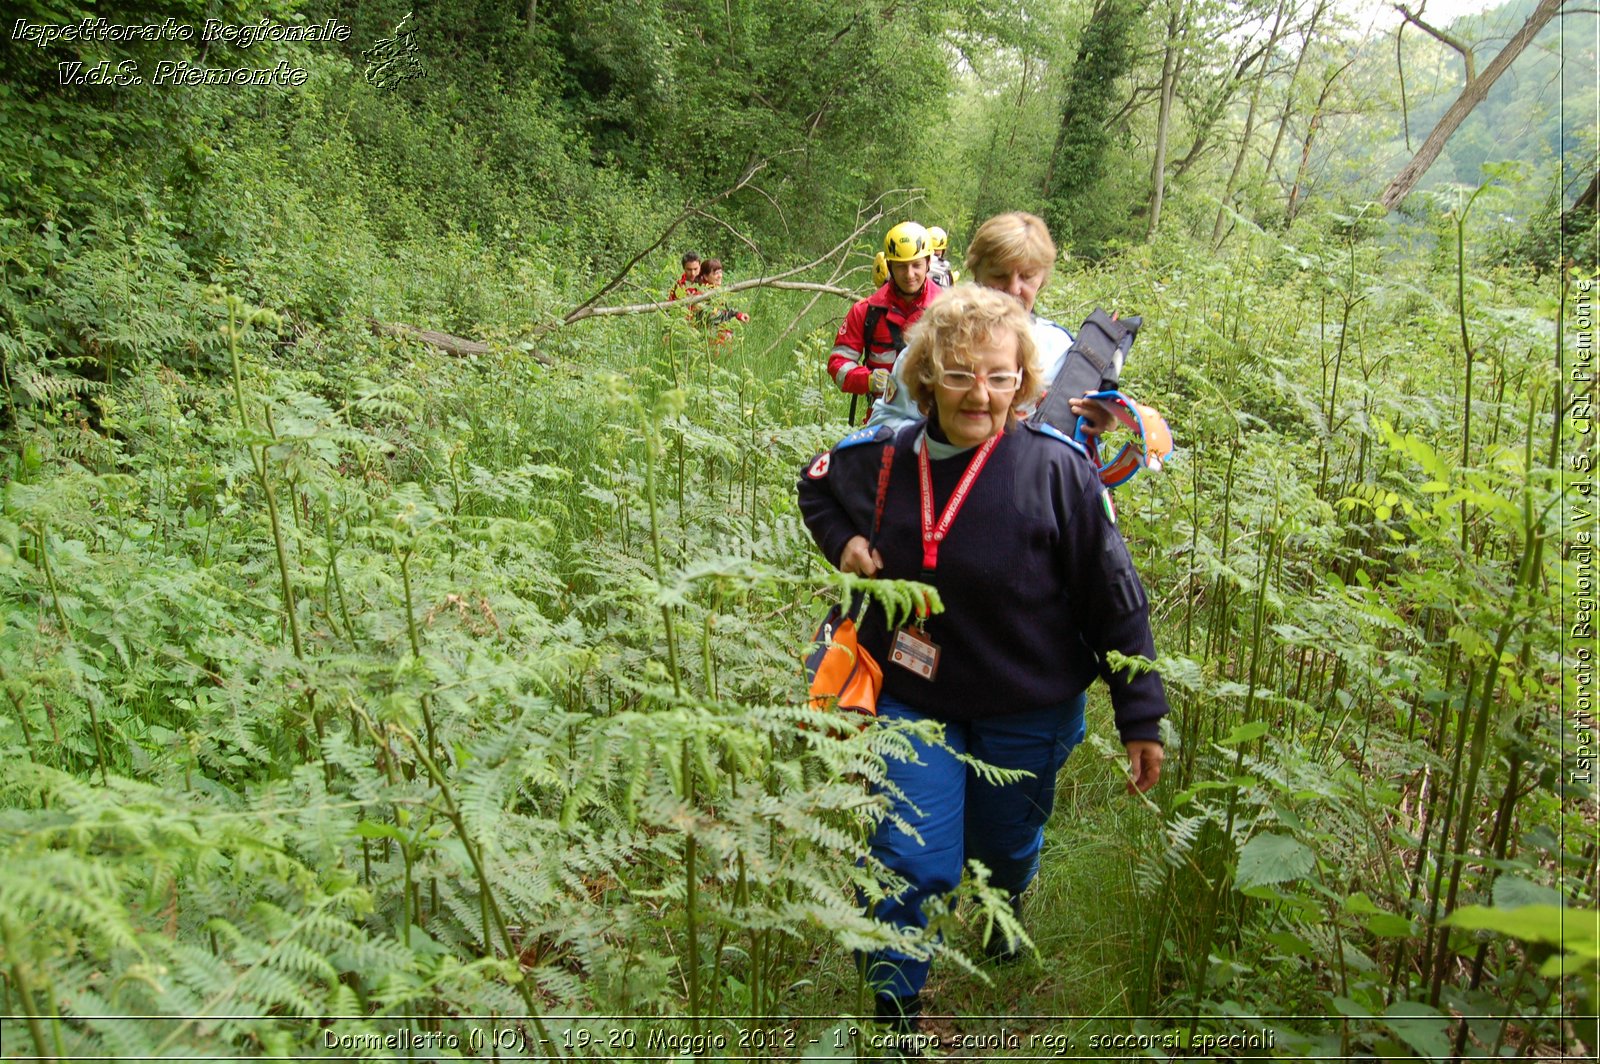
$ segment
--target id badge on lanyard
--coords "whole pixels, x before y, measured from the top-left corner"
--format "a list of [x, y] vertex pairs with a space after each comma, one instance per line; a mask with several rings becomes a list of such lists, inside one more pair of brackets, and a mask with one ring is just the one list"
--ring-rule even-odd
[[[918, 453], [924, 574], [936, 571], [938, 549], [1003, 432], [987, 439], [973, 456], [936, 523], [934, 518], [931, 470], [926, 441]], [[895, 630], [889, 661], [928, 681], [934, 680], [942, 652], [922, 628], [922, 619], [928, 614], [924, 608], [918, 608], [916, 623]]]
[[896, 630], [891, 651], [890, 659], [893, 664], [903, 667], [930, 682], [936, 675], [941, 649], [929, 638], [919, 625], [912, 627], [902, 627]]

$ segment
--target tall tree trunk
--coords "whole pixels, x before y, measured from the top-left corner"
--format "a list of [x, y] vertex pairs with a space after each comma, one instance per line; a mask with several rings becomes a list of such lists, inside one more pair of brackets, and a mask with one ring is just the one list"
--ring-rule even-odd
[[1279, 0], [1273, 24], [1264, 48], [1261, 70], [1252, 89], [1243, 132], [1234, 163], [1229, 175], [1215, 221], [1211, 238], [1213, 249], [1220, 246], [1229, 209], [1241, 176], [1254, 130], [1255, 119], [1263, 86], [1266, 80], [1266, 72], [1279, 37], [1289, 0]]
[[[973, 199], [972, 212], [967, 229], [970, 234], [981, 222], [995, 212], [990, 205], [989, 187], [998, 154], [999, 123], [997, 122], [991, 136], [991, 140], [977, 192]], [[1008, 154], [1014, 149], [1018, 131], [1028, 99], [1032, 65], [1030, 56], [1024, 52], [1022, 59], [1022, 68], [1008, 142]]]
[[1297, 56], [1285, 94], [1284, 106], [1272, 147], [1269, 152], [1264, 171], [1270, 180], [1274, 170], [1276, 158], [1283, 142], [1294, 101], [1294, 90], [1305, 59], [1312, 45], [1316, 26], [1327, 7], [1327, 0], [1319, 0], [1306, 25], [1302, 48]]
[[1068, 74], [1059, 130], [1045, 182], [1044, 218], [1058, 239], [1083, 250], [1101, 245], [1118, 224], [1100, 201], [1111, 138], [1103, 117], [1115, 110], [1118, 82], [1132, 68], [1135, 58], [1136, 29], [1149, 0], [1097, 0], [1079, 44], [1075, 63]]
[[1333, 70], [1326, 79], [1317, 99], [1308, 126], [1302, 150], [1302, 156], [1289, 197], [1285, 217], [1285, 225], [1292, 224], [1302, 203], [1301, 193], [1309, 173], [1310, 159], [1315, 136], [1322, 123], [1322, 116], [1333, 87], [1339, 76], [1353, 64], [1353, 58]]
[[1561, 228], [1564, 235], [1570, 239], [1576, 238], [1588, 226], [1592, 225], [1596, 214], [1600, 207], [1600, 169], [1595, 169], [1595, 163], [1591, 162], [1592, 177], [1585, 191], [1579, 195], [1570, 207], [1561, 213]]
[[1259, 48], [1251, 51], [1247, 44], [1240, 47], [1236, 61], [1231, 66], [1231, 73], [1216, 89], [1200, 110], [1199, 117], [1192, 123], [1195, 133], [1188, 152], [1176, 162], [1171, 178], [1174, 182], [1205, 155], [1208, 142], [1237, 87], [1253, 64], [1264, 57], [1264, 50]]
[[1056, 165], [1066, 141], [1068, 133], [1068, 127], [1064, 122], [1058, 129], [1057, 136], [1047, 161], [1046, 169], [1041, 186], [1041, 195], [1046, 201], [1050, 198], [1054, 190], [1053, 185]]
[[1380, 198], [1380, 203], [1386, 211], [1392, 210], [1402, 202], [1437, 159], [1448, 140], [1471, 112], [1486, 96], [1493, 84], [1539, 33], [1559, 12], [1567, 0], [1541, 0], [1526, 22], [1478, 76], [1466, 84], [1458, 97], [1445, 112], [1415, 155], [1387, 186]]
[[1301, 190], [1308, 175], [1310, 158], [1315, 134], [1321, 123], [1320, 106], [1311, 117], [1303, 144], [1301, 160], [1290, 192], [1285, 215], [1285, 225], [1292, 225], [1301, 204]]
[[991, 140], [972, 205], [972, 214], [968, 221], [967, 232], [971, 233], [986, 218], [992, 213], [989, 208], [989, 186], [998, 153], [998, 142], [1001, 131], [997, 122], [991, 132]]
[[1592, 177], [1585, 191], [1577, 197], [1568, 213], [1584, 210], [1595, 212], [1600, 206], [1600, 170], [1597, 170]]
[[1167, 40], [1164, 52], [1154, 161], [1152, 166], [1149, 217], [1146, 239], [1153, 238], [1159, 225], [1164, 195], [1166, 158], [1170, 119], [1178, 69], [1178, 57], [1187, 38], [1184, 25], [1185, 7], [1184, 0], [1171, 0], [1167, 29]]

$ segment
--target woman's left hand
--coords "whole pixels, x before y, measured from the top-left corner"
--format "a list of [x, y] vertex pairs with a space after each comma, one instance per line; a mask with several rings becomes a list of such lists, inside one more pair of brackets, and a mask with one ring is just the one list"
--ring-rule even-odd
[[1127, 787], [1128, 793], [1144, 793], [1151, 789], [1158, 781], [1164, 756], [1164, 748], [1160, 742], [1145, 740], [1134, 740], [1125, 744], [1129, 760], [1132, 778], [1128, 782]]

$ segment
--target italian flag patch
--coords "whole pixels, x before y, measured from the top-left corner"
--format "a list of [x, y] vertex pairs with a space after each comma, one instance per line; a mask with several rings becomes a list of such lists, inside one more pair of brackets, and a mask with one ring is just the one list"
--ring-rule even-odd
[[1117, 518], [1115, 507], [1110, 490], [1102, 489], [1100, 496], [1103, 509], [1108, 520], [1115, 526]]

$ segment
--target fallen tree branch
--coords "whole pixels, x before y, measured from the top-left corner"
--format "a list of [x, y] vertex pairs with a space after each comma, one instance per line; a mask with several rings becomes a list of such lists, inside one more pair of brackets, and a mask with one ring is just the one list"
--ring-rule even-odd
[[769, 287], [789, 290], [810, 291], [834, 295], [855, 301], [860, 297], [856, 292], [830, 284], [805, 282], [775, 281], [770, 283]]
[[[863, 212], [858, 212], [858, 225], [850, 234], [822, 255], [808, 263], [772, 275], [748, 279], [691, 297], [620, 306], [597, 307], [590, 301], [568, 313], [559, 324], [566, 325], [591, 317], [614, 316], [685, 307], [716, 297], [759, 287], [796, 288], [809, 291], [819, 291], [854, 299], [854, 294], [831, 285], [812, 285], [806, 282], [792, 282], [787, 279], [815, 268], [844, 253], [864, 231], [881, 221], [887, 212], [880, 204], [889, 196], [902, 193], [911, 198], [895, 203], [895, 209], [901, 210], [920, 195], [920, 189], [896, 189], [880, 194], [867, 209], [879, 208], [863, 218]], [[692, 213], [698, 208], [688, 208], [684, 214]], [[620, 274], [614, 283], [620, 283]]]
[[[373, 332], [377, 335], [416, 340], [458, 357], [474, 357], [490, 353], [491, 348], [488, 343], [467, 339], [440, 331], [423, 329], [405, 323], [393, 322], [383, 322], [373, 318], [367, 318]], [[553, 359], [541, 352], [529, 349], [524, 353], [547, 366], [553, 364]]]
[[789, 337], [816, 305], [822, 294], [820, 292], [811, 298], [799, 312], [793, 316], [788, 324], [760, 355], [763, 359], [773, 351]]
[[854, 301], [859, 298], [858, 293], [832, 285], [762, 278], [757, 278], [718, 288], [697, 296], [649, 303], [590, 308], [576, 320], [592, 317], [615, 316], [684, 307], [718, 296], [758, 287], [765, 287], [792, 290], [809, 291], [830, 294]]
[[[760, 355], [764, 359], [788, 339], [807, 317], [820, 299], [821, 292], [810, 299]], [[840, 254], [827, 281], [830, 285], [847, 275], [865, 267], [846, 267], [847, 255]], [[907, 198], [896, 204], [896, 213], [902, 213], [913, 204], [921, 201], [920, 190], [907, 190]], [[867, 212], [879, 207], [885, 196], [880, 196], [870, 204], [858, 209], [856, 217], [859, 224]], [[885, 212], [881, 209], [876, 211], [875, 217], [881, 218]]]
[[470, 340], [439, 331], [422, 329], [405, 323], [391, 323], [369, 318], [369, 323], [374, 333], [379, 335], [415, 339], [456, 356], [475, 356], [488, 353], [489, 345], [483, 342]]

